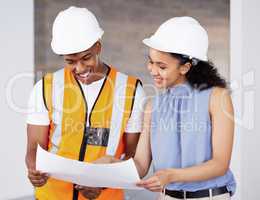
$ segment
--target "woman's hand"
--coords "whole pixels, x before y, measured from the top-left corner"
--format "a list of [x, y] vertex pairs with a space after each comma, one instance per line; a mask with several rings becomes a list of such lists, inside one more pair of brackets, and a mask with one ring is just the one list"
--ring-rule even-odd
[[166, 169], [158, 171], [154, 174], [154, 175], [149, 178], [145, 180], [142, 180], [136, 184], [137, 186], [142, 187], [153, 192], [161, 192], [165, 186], [171, 182], [171, 178], [170, 178], [172, 175], [172, 170], [170, 169]]

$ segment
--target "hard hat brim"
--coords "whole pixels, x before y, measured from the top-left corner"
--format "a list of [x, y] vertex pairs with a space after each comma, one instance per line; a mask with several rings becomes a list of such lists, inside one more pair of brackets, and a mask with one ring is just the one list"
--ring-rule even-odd
[[171, 53], [175, 53], [177, 52], [172, 52], [172, 51], [164, 47], [161, 46], [163, 45], [161, 45], [154, 40], [153, 39], [152, 37], [148, 38], [145, 38], [143, 41], [144, 44], [149, 47], [160, 51]]
[[[97, 41], [101, 39], [104, 32], [103, 30], [100, 30], [100, 32], [96, 34], [97, 35], [90, 40], [85, 42], [85, 43], [78, 41], [74, 41], [74, 44], [68, 43], [65, 41], [61, 39], [60, 41], [52, 40], [51, 42], [51, 46], [54, 53], [60, 55], [66, 55], [73, 54], [85, 51], [92, 47]], [[73, 38], [76, 40], [79, 38]]]
[[187, 53], [180, 51], [179, 51], [175, 49], [175, 50], [172, 48], [169, 49], [169, 46], [168, 48], [164, 46], [158, 42], [157, 41], [157, 40], [153, 38], [153, 36], [149, 38], [145, 38], [142, 42], [147, 46], [151, 48], [155, 49], [159, 51], [170, 53], [182, 54], [184, 55], [191, 56], [200, 60], [208, 62], [208, 58], [206, 57], [200, 57], [192, 55], [187, 55]]

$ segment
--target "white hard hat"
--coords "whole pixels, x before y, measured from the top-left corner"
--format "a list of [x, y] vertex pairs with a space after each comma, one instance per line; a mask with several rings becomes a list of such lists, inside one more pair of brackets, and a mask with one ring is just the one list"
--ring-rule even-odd
[[88, 49], [96, 42], [101, 38], [104, 32], [100, 27], [98, 22], [96, 18], [92, 12], [85, 8], [71, 7], [65, 10], [60, 12], [57, 16], [53, 24], [52, 37], [51, 45], [54, 53], [62, 55], [77, 53], [84, 51]]
[[149, 38], [143, 39], [143, 43], [152, 48], [165, 52], [181, 54], [189, 56], [193, 58], [196, 58], [200, 60], [206, 61], [208, 60], [207, 56], [208, 46], [208, 35], [205, 29], [200, 25], [198, 21], [191, 17], [185, 17], [178, 17], [172, 18], [163, 23], [154, 34]]

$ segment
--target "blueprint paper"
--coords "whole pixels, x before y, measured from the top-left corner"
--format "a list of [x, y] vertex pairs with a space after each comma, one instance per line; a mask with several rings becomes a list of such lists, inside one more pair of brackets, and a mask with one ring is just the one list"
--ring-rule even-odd
[[42, 172], [48, 173], [51, 177], [57, 179], [65, 181], [84, 186], [93, 187], [106, 187], [111, 188], [132, 189], [136, 189], [138, 190], [143, 189], [134, 185], [141, 180], [140, 179], [135, 165], [133, 159], [116, 163], [108, 164], [93, 164], [65, 158], [48, 152], [43, 149], [38, 145], [37, 151], [36, 162], [36, 169]]

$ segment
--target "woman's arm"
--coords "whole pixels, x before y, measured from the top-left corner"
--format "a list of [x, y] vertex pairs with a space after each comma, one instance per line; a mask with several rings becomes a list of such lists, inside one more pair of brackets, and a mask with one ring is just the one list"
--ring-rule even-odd
[[187, 182], [202, 181], [214, 178], [225, 174], [229, 168], [231, 158], [233, 142], [234, 130], [234, 120], [233, 107], [231, 98], [227, 89], [218, 88], [214, 88], [210, 100], [209, 111], [211, 116], [212, 124], [212, 159], [206, 162], [199, 165], [186, 168], [178, 169], [173, 168], [169, 169], [165, 169], [157, 172], [150, 178], [146, 180], [141, 182], [139, 185], [148, 189], [155, 188], [154, 191], [157, 191], [164, 186], [170, 183], [175, 182]]

